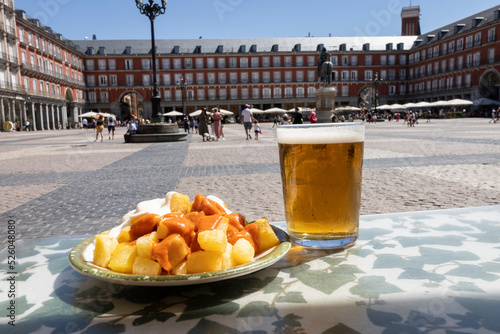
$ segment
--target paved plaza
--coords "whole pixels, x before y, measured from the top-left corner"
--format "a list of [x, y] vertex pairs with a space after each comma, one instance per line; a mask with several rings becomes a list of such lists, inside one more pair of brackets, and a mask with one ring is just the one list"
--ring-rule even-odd
[[[216, 195], [225, 201], [230, 209], [245, 214], [250, 221], [265, 216], [271, 221], [284, 220], [276, 132], [271, 123], [261, 123], [263, 134], [258, 140], [246, 140], [243, 128], [238, 123], [224, 126], [225, 141], [203, 143], [199, 134], [189, 135], [187, 141], [171, 143], [137, 144], [124, 144], [123, 139], [124, 129], [118, 129], [115, 140], [108, 140], [106, 129], [104, 142], [94, 142], [95, 132], [82, 130], [0, 133], [0, 215], [5, 229], [9, 218], [16, 222], [17, 239], [59, 236], [95, 234], [118, 224], [122, 216], [141, 201], [164, 196], [166, 192], [174, 190], [194, 197], [197, 193]], [[365, 158], [363, 176], [362, 215], [372, 214], [500, 204], [500, 124], [489, 124], [487, 119], [455, 119], [451, 120], [434, 120], [430, 123], [421, 120], [413, 129], [393, 121], [366, 125]], [[1, 249], [5, 246], [7, 240], [1, 240]]]

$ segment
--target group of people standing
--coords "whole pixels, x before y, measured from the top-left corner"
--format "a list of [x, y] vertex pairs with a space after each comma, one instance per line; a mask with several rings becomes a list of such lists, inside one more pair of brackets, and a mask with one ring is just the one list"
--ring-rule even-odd
[[213, 131], [214, 135], [216, 141], [225, 140], [223, 130], [222, 122], [223, 116], [218, 108], [212, 108], [210, 117], [207, 112], [206, 108], [203, 108], [201, 113], [198, 119], [198, 132], [202, 137], [203, 141], [210, 141], [211, 139], [209, 130], [210, 120], [213, 127]]

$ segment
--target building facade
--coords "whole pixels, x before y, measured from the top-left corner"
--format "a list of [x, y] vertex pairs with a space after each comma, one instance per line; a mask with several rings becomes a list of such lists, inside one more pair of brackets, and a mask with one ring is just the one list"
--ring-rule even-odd
[[[337, 90], [336, 106], [349, 105], [370, 108], [383, 104], [446, 100], [456, 98], [475, 100], [484, 97], [500, 101], [500, 51], [497, 37], [500, 27], [500, 8], [489, 9], [425, 34], [420, 34], [419, 7], [402, 8], [402, 36], [320, 37], [238, 39], [156, 40], [157, 80], [162, 100], [162, 111], [183, 110], [188, 114], [200, 108], [220, 107], [238, 114], [246, 102], [260, 109], [275, 107], [290, 109], [294, 107], [314, 107], [316, 90], [318, 86], [317, 66], [319, 53], [324, 47], [329, 51], [334, 68], [332, 78]], [[69, 41], [20, 10], [14, 10], [11, 0], [3, 0], [1, 16], [3, 35], [0, 74], [1, 122], [29, 120], [37, 130], [74, 126], [79, 114], [91, 110], [113, 113], [124, 119], [133, 115], [143, 118], [151, 118], [152, 74], [151, 40], [89, 40]], [[178, 85], [182, 80], [187, 85], [184, 90]]]

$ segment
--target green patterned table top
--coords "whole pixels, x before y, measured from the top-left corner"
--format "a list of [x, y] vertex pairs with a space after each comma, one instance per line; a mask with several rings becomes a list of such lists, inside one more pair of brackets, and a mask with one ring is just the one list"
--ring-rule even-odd
[[7, 250], [0, 251], [0, 310], [0, 333], [88, 333], [101, 332], [226, 333], [500, 333], [500, 206], [367, 216], [362, 216], [359, 240], [355, 247], [341, 252], [305, 250], [294, 246], [285, 257], [272, 266], [252, 274], [223, 281], [199, 285], [172, 287], [140, 287], [116, 285], [86, 277], [73, 270], [68, 261], [68, 253], [85, 236], [17, 241], [16, 245], [17, 267], [15, 298], [16, 314], [15, 327], [8, 325], [7, 309], [11, 300], [7, 300], [10, 276], [6, 265], [8, 258]]

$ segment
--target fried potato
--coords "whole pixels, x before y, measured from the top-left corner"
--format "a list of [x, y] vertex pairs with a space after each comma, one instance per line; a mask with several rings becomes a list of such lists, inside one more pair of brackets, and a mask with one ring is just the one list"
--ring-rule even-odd
[[171, 212], [180, 212], [184, 214], [188, 214], [191, 206], [190, 200], [189, 196], [178, 193], [174, 193], [171, 198], [170, 201], [170, 208]]
[[119, 243], [114, 250], [111, 256], [111, 259], [108, 265], [108, 267], [114, 271], [122, 273], [132, 273], [133, 264], [137, 255], [136, 245], [132, 245], [128, 243]]
[[111, 259], [112, 254], [118, 244], [117, 240], [107, 235], [95, 235], [95, 248], [93, 256], [93, 260], [94, 264], [103, 267], [107, 267]]
[[221, 270], [222, 268], [222, 255], [220, 252], [204, 251], [198, 251], [188, 255], [187, 260], [187, 274], [200, 273]]
[[147, 258], [141, 257], [136, 257], [132, 268], [132, 274], [138, 275], [151, 276], [156, 276], [161, 275], [162, 271], [162, 269], [161, 265], [157, 262], [153, 260]]
[[240, 265], [251, 262], [255, 255], [255, 250], [251, 243], [247, 240], [242, 238], [237, 241], [232, 248], [231, 256], [232, 260], [236, 265]]
[[213, 230], [207, 230], [203, 231], [198, 234], [198, 242], [201, 248], [206, 251], [212, 251], [222, 253], [226, 252], [225, 251], [228, 243], [226, 234], [223, 230], [215, 229]]

